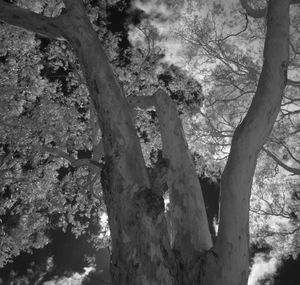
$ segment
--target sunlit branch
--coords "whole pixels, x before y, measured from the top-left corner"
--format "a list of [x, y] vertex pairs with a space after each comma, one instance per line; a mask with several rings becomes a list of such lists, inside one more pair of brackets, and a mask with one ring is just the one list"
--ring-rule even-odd
[[295, 175], [300, 175], [300, 169], [294, 168], [289, 166], [284, 163], [276, 156], [271, 152], [265, 148], [263, 146], [262, 150], [270, 157], [280, 166], [286, 170], [290, 172]]
[[12, 25], [20, 27], [31, 31], [38, 34], [54, 39], [62, 39], [62, 34], [60, 24], [60, 17], [54, 18], [46, 17], [42, 15], [32, 12], [27, 9], [24, 9], [8, 3], [3, 0], [0, 0], [0, 20]]

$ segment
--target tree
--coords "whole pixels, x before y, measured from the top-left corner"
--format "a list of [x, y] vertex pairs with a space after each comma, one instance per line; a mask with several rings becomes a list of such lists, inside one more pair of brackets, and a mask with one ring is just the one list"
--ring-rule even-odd
[[[89, 91], [89, 95], [101, 130], [104, 155], [104, 164], [101, 171], [101, 180], [104, 199], [109, 219], [112, 252], [111, 259], [112, 284], [247, 284], [249, 260], [249, 205], [252, 182], [258, 154], [271, 131], [279, 111], [284, 89], [287, 82], [286, 76], [289, 60], [289, 6], [296, 1], [269, 0], [267, 12], [267, 31], [264, 50], [264, 61], [256, 92], [246, 115], [233, 134], [230, 153], [221, 180], [220, 221], [217, 239], [213, 246], [208, 226], [204, 203], [199, 183], [176, 108], [164, 89], [158, 89], [152, 96], [131, 96], [127, 98], [114, 73], [97, 34], [92, 26], [81, 1], [64, 0], [65, 6], [60, 15], [52, 18], [0, 1], [0, 19], [7, 23], [24, 28], [48, 38], [65, 40], [70, 44], [78, 59]], [[159, 121], [163, 155], [154, 172], [147, 171], [135, 128], [129, 104], [141, 108], [155, 107]], [[168, 228], [164, 208], [163, 195], [166, 183], [169, 190], [170, 200], [170, 219]], [[249, 15], [256, 17], [265, 16], [266, 11], [252, 9], [245, 0], [241, 2]], [[85, 163], [100, 166], [93, 160], [85, 161]], [[77, 164], [68, 155], [71, 164]]]
[[[204, 78], [206, 93], [205, 100], [205, 112], [201, 112], [200, 116], [205, 118], [207, 124], [199, 133], [203, 135], [210, 134], [209, 146], [218, 153], [218, 157], [224, 164], [228, 157], [232, 134], [244, 117], [251, 102], [263, 63], [263, 58], [257, 55], [262, 53], [266, 24], [264, 19], [253, 19], [242, 13], [239, 6], [233, 7], [228, 11], [219, 6], [216, 12], [213, 8], [207, 17], [196, 15], [185, 19], [186, 23], [177, 34], [185, 42], [187, 49], [186, 54], [192, 64], [200, 62], [195, 68], [200, 74], [208, 74]], [[271, 134], [265, 143], [263, 150], [259, 155], [252, 188], [250, 216], [251, 242], [263, 245], [267, 242], [272, 247], [272, 255], [295, 255], [299, 250], [298, 242], [299, 222], [297, 194], [297, 189], [299, 185], [299, 154], [297, 146], [299, 127], [299, 115], [297, 76], [295, 69], [299, 67], [297, 44], [298, 32], [297, 27], [299, 7], [294, 6], [290, 13], [290, 54], [287, 86], [284, 92], [279, 115], [276, 120]], [[201, 62], [213, 63], [213, 68], [207, 68], [207, 64], [201, 65]], [[233, 20], [226, 20], [229, 16]]]

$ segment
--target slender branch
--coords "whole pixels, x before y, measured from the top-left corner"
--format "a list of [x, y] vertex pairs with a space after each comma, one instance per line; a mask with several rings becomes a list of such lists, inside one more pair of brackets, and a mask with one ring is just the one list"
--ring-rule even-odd
[[300, 113], [300, 110], [291, 111], [284, 109], [282, 109], [281, 112], [282, 112], [282, 116], [281, 117], [291, 116], [296, 115]]
[[295, 157], [291, 151], [288, 146], [283, 143], [280, 144], [285, 148], [292, 159], [299, 164], [300, 164], [300, 160]]
[[102, 166], [99, 162], [89, 159], [75, 159], [74, 157], [59, 149], [45, 146], [40, 146], [39, 148], [44, 151], [51, 153], [59, 157], [61, 157], [69, 161], [72, 167], [75, 167], [88, 166], [94, 169], [96, 168], [98, 170], [102, 168]]
[[294, 234], [296, 232], [300, 230], [300, 226], [298, 226], [293, 229], [289, 231], [285, 231], [287, 230], [281, 232], [279, 231], [266, 231], [266, 233], [261, 236], [265, 237], [277, 235], [285, 236]]
[[284, 163], [276, 156], [271, 152], [265, 148], [263, 146], [262, 150], [270, 157], [280, 166], [286, 170], [294, 174], [295, 175], [300, 175], [300, 169], [294, 168], [289, 166]]
[[288, 79], [287, 81], [287, 85], [289, 85], [295, 87], [300, 87], [300, 81], [296, 81]]
[[245, 16], [246, 22], [244, 28], [240, 31], [236, 33], [232, 34], [230, 34], [221, 39], [218, 40], [220, 41], [224, 41], [231, 37], [234, 37], [239, 35], [246, 31], [248, 27], [249, 21], [247, 13], [241, 13]]
[[20, 27], [31, 31], [38, 34], [54, 39], [62, 39], [62, 30], [60, 26], [60, 20], [62, 16], [55, 18], [46, 17], [41, 15], [11, 4], [9, 4], [3, 0], [0, 0], [0, 20], [12, 25]]

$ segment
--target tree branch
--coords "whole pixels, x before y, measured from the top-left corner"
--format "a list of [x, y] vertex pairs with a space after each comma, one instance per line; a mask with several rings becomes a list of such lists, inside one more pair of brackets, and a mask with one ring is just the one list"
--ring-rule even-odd
[[288, 146], [287, 145], [283, 143], [278, 143], [284, 147], [292, 159], [300, 165], [300, 160], [295, 157], [292, 153]]
[[62, 39], [62, 34], [61, 30], [60, 23], [61, 16], [54, 18], [46, 17], [41, 15], [5, 2], [4, 0], [0, 0], [0, 20], [12, 25], [23, 28], [43, 36], [54, 39]]
[[231, 37], [235, 37], [241, 34], [247, 30], [249, 22], [248, 15], [247, 13], [241, 13], [245, 16], [246, 22], [244, 28], [238, 32], [233, 34], [230, 34], [226, 36], [223, 38], [219, 39], [219, 41], [224, 41]]
[[300, 87], [300, 81], [296, 81], [288, 79], [287, 81], [287, 85], [289, 85], [295, 87]]
[[300, 169], [295, 168], [291, 167], [290, 167], [284, 163], [276, 156], [271, 152], [265, 148], [263, 146], [262, 150], [270, 157], [280, 166], [286, 170], [290, 172], [295, 175], [300, 175]]
[[242, 6], [246, 11], [246, 13], [250, 16], [254, 18], [261, 18], [266, 16], [267, 12], [267, 8], [261, 9], [255, 9], [250, 6], [248, 2], [248, 0], [242, 0], [240, 1]]
[[61, 157], [69, 161], [72, 167], [90, 166], [93, 170], [94, 169], [98, 170], [102, 168], [101, 162], [100, 164], [99, 162], [89, 159], [75, 159], [74, 157], [59, 149], [45, 146], [40, 146], [39, 148], [44, 151], [51, 153], [59, 157]]

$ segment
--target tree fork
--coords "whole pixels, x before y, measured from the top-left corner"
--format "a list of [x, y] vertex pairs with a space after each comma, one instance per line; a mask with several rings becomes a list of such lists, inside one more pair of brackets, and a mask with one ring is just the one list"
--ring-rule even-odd
[[177, 263], [183, 268], [179, 277], [180, 281], [179, 284], [196, 284], [198, 281], [200, 266], [200, 257], [212, 247], [212, 240], [209, 230], [206, 212], [201, 187], [196, 172], [191, 155], [189, 151], [180, 119], [175, 104], [163, 89], [159, 89], [151, 96], [129, 96], [128, 101], [132, 106], [144, 109], [154, 106], [157, 112], [162, 140], [163, 150], [163, 157], [168, 160], [167, 182], [169, 190], [170, 200], [170, 229], [171, 245], [176, 254]]

